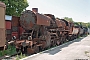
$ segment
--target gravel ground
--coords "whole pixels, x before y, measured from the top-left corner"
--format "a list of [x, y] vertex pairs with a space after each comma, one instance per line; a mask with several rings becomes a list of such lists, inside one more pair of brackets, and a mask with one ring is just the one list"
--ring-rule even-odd
[[[50, 51], [46, 51], [36, 54], [33, 55], [25, 58], [20, 60], [90, 60], [90, 57], [87, 56], [90, 56], [90, 52], [89, 54], [90, 50], [90, 35], [86, 36], [88, 37], [84, 37], [76, 39], [72, 41], [66, 43], [62, 45], [49, 50]], [[87, 53], [87, 54], [86, 55], [86, 53]]]

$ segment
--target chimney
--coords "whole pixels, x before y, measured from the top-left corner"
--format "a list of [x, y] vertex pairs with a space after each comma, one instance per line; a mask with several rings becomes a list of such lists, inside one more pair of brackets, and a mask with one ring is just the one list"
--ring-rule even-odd
[[32, 8], [32, 11], [38, 13], [38, 8]]

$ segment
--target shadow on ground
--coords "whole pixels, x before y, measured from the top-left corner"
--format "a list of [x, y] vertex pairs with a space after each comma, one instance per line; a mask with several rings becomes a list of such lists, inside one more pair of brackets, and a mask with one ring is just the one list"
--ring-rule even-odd
[[86, 37], [82, 37], [75, 39], [75, 40], [64, 43], [62, 45], [58, 46], [53, 49], [49, 49], [51, 50], [44, 52], [46, 53], [50, 53], [48, 54], [53, 55], [61, 51], [61, 49], [67, 47], [71, 44], [75, 42], [78, 42], [85, 38]]

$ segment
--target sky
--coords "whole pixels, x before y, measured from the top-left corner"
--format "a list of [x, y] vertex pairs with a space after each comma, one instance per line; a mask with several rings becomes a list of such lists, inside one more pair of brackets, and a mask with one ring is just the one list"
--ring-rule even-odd
[[27, 0], [29, 4], [29, 7], [28, 5], [27, 10], [32, 10], [32, 8], [38, 8], [38, 12], [44, 14], [51, 14], [55, 15], [55, 17], [63, 18], [64, 17], [68, 17], [73, 19], [73, 21], [78, 22], [86, 22], [84, 23], [89, 22], [90, 22], [90, 0]]

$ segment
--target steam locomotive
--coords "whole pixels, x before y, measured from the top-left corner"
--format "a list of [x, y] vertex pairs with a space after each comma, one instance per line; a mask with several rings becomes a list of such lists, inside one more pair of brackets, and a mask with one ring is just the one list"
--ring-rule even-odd
[[[87, 30], [88, 29], [81, 27], [83, 26], [74, 26], [74, 23], [69, 21], [64, 20], [66, 19], [61, 19], [55, 18], [55, 16], [51, 14], [42, 14], [38, 13], [38, 9], [37, 8], [33, 8], [31, 12], [31, 10], [26, 10], [22, 12], [20, 17], [12, 16], [5, 16], [11, 18], [9, 19], [5, 19], [4, 21], [5, 14], [4, 10], [1, 9], [5, 9], [5, 5], [1, 3], [0, 4], [0, 11], [4, 11], [2, 12], [4, 13], [0, 14], [0, 20], [1, 20], [0, 24], [3, 24], [1, 25], [0, 26], [0, 31], [2, 35], [0, 35], [0, 40], [1, 38], [0, 42], [0, 47], [3, 47], [5, 45], [6, 41], [9, 41], [14, 40], [14, 43], [12, 44], [15, 44], [16, 48], [17, 51], [21, 50], [22, 53], [27, 53], [29, 54], [38, 53], [38, 52], [54, 46], [56, 46], [64, 43], [64, 42], [72, 40], [78, 37], [79, 36], [83, 36], [81, 35], [86, 34]], [[5, 31], [6, 29], [6, 33], [5, 35]], [[1, 44], [2, 43], [3, 41], [3, 44]], [[6, 38], [5, 36], [6, 34]]]
[[74, 23], [72, 22], [67, 21], [63, 19], [58, 19], [58, 18], [56, 19], [54, 15], [50, 14], [41, 14], [36, 11], [38, 11], [37, 8], [33, 8], [31, 12], [31, 10], [27, 10], [21, 13], [20, 20], [19, 19], [20, 25], [24, 30], [20, 36], [20, 39], [16, 39], [15, 42], [15, 43], [17, 50], [20, 50], [25, 53], [31, 54], [36, 53], [47, 48], [51, 48], [50, 47], [59, 45], [69, 40], [69, 41], [75, 39], [79, 36], [82, 36], [84, 34], [85, 30], [85, 29], [80, 26], [74, 26]]

